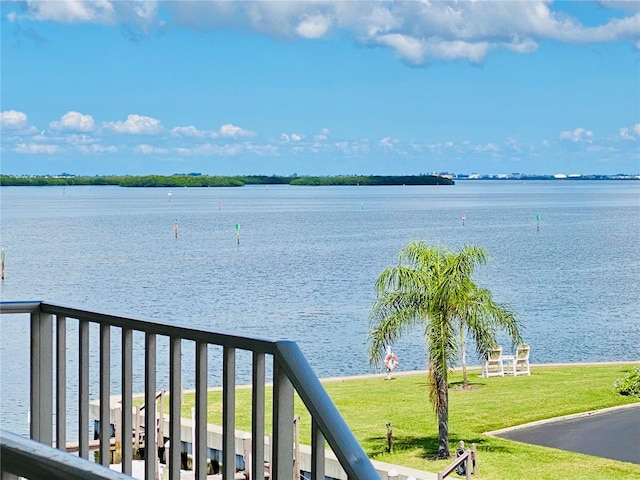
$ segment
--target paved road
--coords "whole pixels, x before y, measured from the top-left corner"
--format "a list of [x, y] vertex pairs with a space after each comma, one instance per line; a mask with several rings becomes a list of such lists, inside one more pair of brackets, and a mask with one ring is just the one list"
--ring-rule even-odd
[[638, 464], [640, 464], [640, 404], [632, 407], [565, 420], [557, 421], [498, 434], [497, 436], [527, 443], [545, 446]]

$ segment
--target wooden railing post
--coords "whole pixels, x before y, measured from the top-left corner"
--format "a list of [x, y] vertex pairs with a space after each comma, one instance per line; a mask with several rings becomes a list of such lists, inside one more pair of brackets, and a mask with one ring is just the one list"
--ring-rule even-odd
[[437, 473], [438, 480], [442, 480], [449, 476], [453, 472], [461, 465], [464, 465], [465, 469], [465, 479], [470, 480], [471, 478], [471, 474], [477, 474], [477, 460], [476, 452], [477, 452], [475, 443], [472, 444], [471, 449], [464, 449], [464, 442], [460, 440], [459, 446], [457, 451], [464, 450], [464, 452], [459, 456], [448, 466], [443, 470]]
[[475, 443], [472, 443], [471, 451], [471, 455], [473, 468], [473, 474], [477, 474], [478, 472], [477, 452], [476, 445]]

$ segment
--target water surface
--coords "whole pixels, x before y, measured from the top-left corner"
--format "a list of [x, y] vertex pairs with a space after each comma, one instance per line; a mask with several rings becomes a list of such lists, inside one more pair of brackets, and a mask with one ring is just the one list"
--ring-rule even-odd
[[[297, 341], [319, 377], [372, 373], [367, 358], [366, 335], [375, 279], [384, 268], [397, 263], [397, 252], [410, 240], [421, 239], [431, 243], [455, 246], [477, 243], [488, 250], [493, 260], [477, 271], [477, 282], [491, 289], [497, 301], [509, 303], [518, 313], [533, 362], [632, 360], [640, 359], [640, 183], [624, 181], [459, 181], [455, 186], [321, 187], [267, 186], [189, 189], [96, 187], [2, 187], [0, 225], [6, 257], [6, 279], [2, 286], [2, 300], [43, 300], [87, 308], [275, 339], [285, 338]], [[13, 398], [14, 384], [28, 379], [27, 322], [13, 320], [0, 325], [2, 403], [26, 401]], [[394, 347], [402, 370], [425, 369], [426, 356], [420, 329], [414, 330]], [[165, 382], [166, 360], [159, 358], [159, 383]], [[70, 324], [69, 348], [77, 348], [77, 338]], [[239, 382], [248, 379], [246, 367], [238, 365]], [[186, 345], [183, 362], [191, 363], [190, 347]], [[211, 372], [211, 384], [219, 382], [219, 371]], [[167, 348], [161, 343], [158, 354], [162, 357]], [[185, 388], [193, 379], [185, 374]], [[178, 239], [174, 234], [174, 223], [178, 223]], [[506, 351], [511, 346], [501, 338]]]

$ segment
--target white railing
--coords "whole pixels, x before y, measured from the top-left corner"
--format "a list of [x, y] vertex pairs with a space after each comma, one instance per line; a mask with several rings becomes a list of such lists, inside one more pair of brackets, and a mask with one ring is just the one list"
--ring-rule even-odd
[[[268, 358], [272, 362], [273, 380], [272, 441], [269, 470], [271, 478], [289, 480], [294, 478], [294, 443], [292, 423], [294, 416], [294, 391], [300, 397], [311, 416], [312, 480], [325, 480], [325, 441], [336, 456], [349, 479], [376, 479], [380, 478], [296, 344], [289, 341], [273, 341], [192, 328], [179, 325], [95, 312], [37, 301], [29, 302], [0, 302], [0, 314], [30, 314], [30, 359], [30, 438], [42, 445], [4, 433], [0, 434], [3, 479], [10, 474], [29, 477], [29, 473], [47, 467], [42, 458], [83, 470], [86, 476], [55, 475], [56, 469], [48, 469], [51, 479], [76, 478], [123, 478], [103, 468], [103, 476], [96, 476], [96, 464], [89, 462], [89, 388], [90, 324], [97, 324], [99, 329], [99, 462], [108, 467], [110, 459], [110, 398], [114, 393], [121, 394], [121, 416], [118, 423], [124, 432], [132, 432], [133, 384], [133, 332], [144, 334], [144, 428], [146, 432], [155, 432], [157, 382], [156, 377], [157, 343], [159, 336], [169, 340], [169, 392], [180, 392], [182, 387], [182, 342], [195, 342], [195, 430], [193, 450], [195, 457], [195, 479], [207, 479], [207, 401], [208, 347], [222, 347], [222, 453], [221, 472], [224, 479], [233, 479], [236, 473], [235, 430], [236, 350], [251, 351], [252, 419], [251, 437], [262, 440], [265, 435], [265, 367]], [[54, 458], [46, 455], [53, 445], [65, 451], [67, 440], [67, 321], [78, 321], [78, 409], [77, 430], [78, 458], [64, 452]], [[121, 380], [120, 391], [111, 393], [111, 332], [120, 330], [120, 356]], [[145, 435], [145, 480], [155, 480], [157, 467], [157, 441], [153, 435]], [[260, 441], [252, 441], [250, 466], [253, 478], [264, 478], [265, 444]], [[169, 439], [180, 439], [180, 395], [169, 395]], [[133, 456], [131, 435], [122, 435], [122, 472], [131, 476]], [[179, 480], [181, 460], [179, 448], [169, 448], [169, 480]], [[25, 456], [33, 461], [19, 468]]]

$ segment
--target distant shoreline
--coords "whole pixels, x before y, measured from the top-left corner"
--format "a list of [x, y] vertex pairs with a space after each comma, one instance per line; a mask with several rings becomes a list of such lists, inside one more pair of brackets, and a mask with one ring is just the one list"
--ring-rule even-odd
[[495, 175], [458, 175], [440, 174], [389, 176], [373, 175], [331, 176], [268, 176], [258, 175], [236, 176], [208, 176], [210, 175], [192, 174], [129, 176], [99, 176], [77, 176], [69, 174], [37, 176], [0, 175], [0, 186], [109, 186], [132, 187], [240, 187], [248, 185], [335, 186], [362, 186], [375, 185], [379, 186], [418, 185], [455, 185], [455, 181], [476, 180], [496, 180], [501, 181], [510, 180], [525, 181], [548, 180], [569, 182], [579, 180], [611, 180], [615, 181], [640, 180], [640, 174], [636, 175], [619, 174], [615, 175], [525, 175], [521, 174]]
[[20, 176], [0, 175], [0, 186], [70, 186], [74, 185], [95, 186], [152, 187], [239, 187], [247, 185], [278, 185], [313, 186], [328, 186], [403, 185], [455, 185], [454, 181], [450, 178], [438, 175], [390, 176], [307, 176], [302, 177], [294, 176], [261, 176], [257, 175], [243, 176], [213, 176], [194, 174], [163, 176], [159, 175], [137, 176], [77, 176], [64, 174], [57, 176]]

